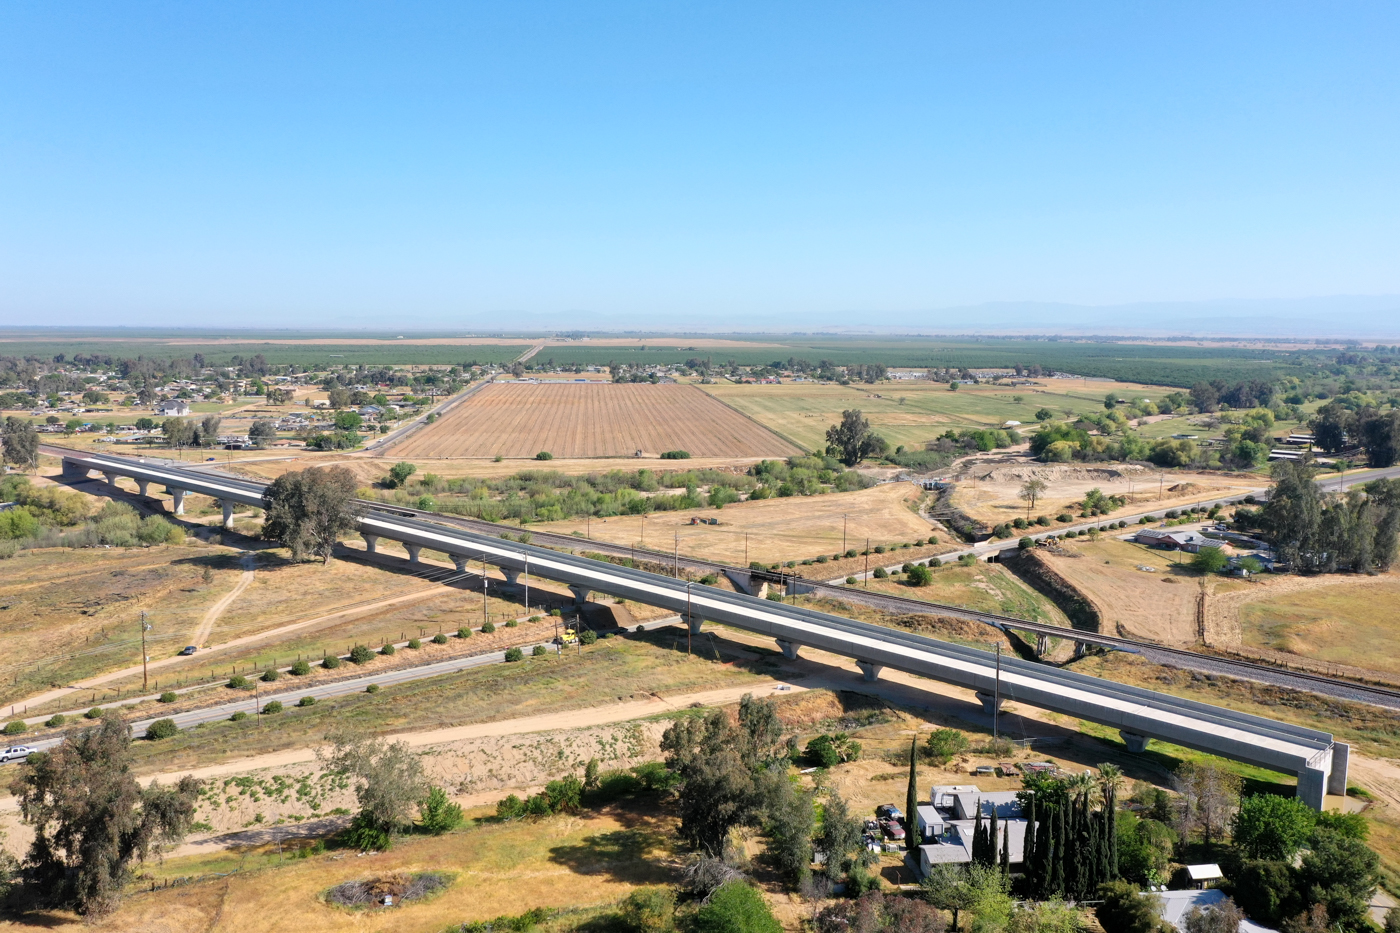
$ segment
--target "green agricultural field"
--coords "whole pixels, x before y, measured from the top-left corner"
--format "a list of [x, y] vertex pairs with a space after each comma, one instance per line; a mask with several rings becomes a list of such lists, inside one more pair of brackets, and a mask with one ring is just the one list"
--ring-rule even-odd
[[840, 421], [842, 410], [859, 409], [891, 444], [919, 449], [946, 430], [997, 427], [1010, 420], [1023, 422], [1023, 433], [1034, 429], [1036, 411], [1048, 407], [1061, 419], [1067, 411], [1078, 413], [1102, 412], [1104, 395], [1111, 390], [1126, 393], [1123, 397], [1159, 399], [1172, 390], [1158, 387], [1084, 380], [1044, 380], [1046, 387], [1020, 387], [964, 386], [952, 392], [947, 385], [924, 383], [839, 386], [804, 383], [774, 385], [722, 383], [701, 388], [779, 434], [810, 450], [824, 448], [826, 428]]

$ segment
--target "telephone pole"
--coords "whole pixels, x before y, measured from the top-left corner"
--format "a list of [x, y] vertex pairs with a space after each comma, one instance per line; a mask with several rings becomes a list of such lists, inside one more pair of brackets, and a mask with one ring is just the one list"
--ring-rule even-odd
[[148, 658], [146, 644], [146, 631], [151, 627], [147, 620], [147, 613], [143, 610], [140, 615], [141, 635], [141, 643], [143, 674], [143, 691], [147, 689], [148, 681], [147, 662]]
[[996, 644], [996, 681], [993, 712], [994, 736], [994, 740], [999, 739], [999, 710], [1001, 699], [1000, 683], [1001, 669], [1001, 644]]

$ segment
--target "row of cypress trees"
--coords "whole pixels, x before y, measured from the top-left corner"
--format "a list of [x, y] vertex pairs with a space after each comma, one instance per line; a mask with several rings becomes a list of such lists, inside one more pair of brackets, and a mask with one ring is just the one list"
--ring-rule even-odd
[[1023, 894], [1038, 900], [1060, 897], [1075, 901], [1087, 900], [1102, 884], [1119, 878], [1116, 820], [1116, 799], [1122, 772], [1111, 764], [1100, 765], [1100, 774], [1097, 781], [1087, 775], [1075, 776], [1063, 781], [1039, 781], [1034, 790], [1026, 795], [1027, 830], [1023, 867]]

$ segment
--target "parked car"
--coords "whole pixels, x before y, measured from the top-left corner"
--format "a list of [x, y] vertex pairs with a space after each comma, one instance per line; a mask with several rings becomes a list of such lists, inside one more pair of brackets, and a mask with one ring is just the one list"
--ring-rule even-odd
[[21, 745], [6, 748], [0, 751], [0, 763], [5, 763], [15, 760], [21, 760], [26, 758], [36, 750], [31, 747]]
[[886, 835], [890, 838], [896, 840], [903, 840], [905, 837], [905, 831], [898, 821], [891, 819], [883, 823], [883, 828]]
[[903, 815], [897, 806], [890, 804], [884, 804], [878, 806], [875, 811], [878, 818], [883, 819], [888, 819], [903, 820]]
[[197, 651], [197, 646], [189, 645], [182, 649], [179, 656], [189, 656], [194, 655]]

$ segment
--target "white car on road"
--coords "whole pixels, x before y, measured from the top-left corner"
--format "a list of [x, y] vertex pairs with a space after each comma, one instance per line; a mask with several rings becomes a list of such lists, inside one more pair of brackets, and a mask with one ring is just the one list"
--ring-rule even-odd
[[25, 759], [36, 750], [31, 747], [21, 745], [6, 748], [0, 751], [0, 764], [7, 763], [12, 761]]

